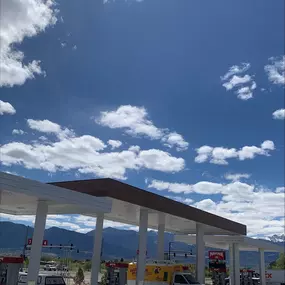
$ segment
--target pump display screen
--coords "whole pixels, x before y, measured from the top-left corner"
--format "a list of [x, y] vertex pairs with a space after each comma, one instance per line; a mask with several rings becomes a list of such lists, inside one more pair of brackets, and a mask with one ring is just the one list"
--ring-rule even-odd
[[63, 278], [61, 277], [46, 277], [45, 281], [45, 285], [65, 285], [65, 282]]

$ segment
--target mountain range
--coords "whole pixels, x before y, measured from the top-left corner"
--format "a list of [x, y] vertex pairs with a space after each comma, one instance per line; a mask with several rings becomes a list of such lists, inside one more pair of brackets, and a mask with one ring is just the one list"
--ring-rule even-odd
[[[138, 232], [131, 230], [124, 230], [109, 227], [103, 230], [102, 255], [102, 259], [119, 259], [117, 258], [131, 259], [135, 258], [138, 244]], [[75, 259], [91, 259], [94, 239], [93, 235], [93, 231], [85, 234], [54, 227], [45, 230], [44, 239], [48, 240], [48, 245], [61, 245], [66, 246], [73, 245], [73, 249], [70, 254]], [[33, 228], [21, 224], [17, 224], [10, 222], [0, 222], [0, 254], [4, 252], [13, 252], [18, 251], [22, 253], [26, 238], [31, 238], [33, 233]], [[258, 263], [258, 252], [241, 252], [240, 261], [243, 267], [249, 266], [254, 268]], [[184, 252], [192, 252], [195, 256], [195, 246], [189, 245], [182, 243], [172, 243], [172, 251], [176, 253], [176, 260], [179, 255], [186, 261]], [[148, 257], [153, 258], [155, 257], [157, 245], [157, 233], [154, 231], [148, 231], [147, 250]], [[44, 254], [53, 254], [59, 256], [66, 256], [66, 251], [58, 248], [52, 248], [48, 247], [43, 249]], [[165, 251], [168, 252], [170, 242], [173, 242], [174, 235], [169, 233], [165, 233]], [[268, 264], [278, 258], [278, 253], [265, 253], [265, 262]], [[271, 241], [280, 244], [284, 244], [284, 237], [280, 236], [273, 236]], [[195, 262], [195, 258], [187, 255], [187, 262]]]

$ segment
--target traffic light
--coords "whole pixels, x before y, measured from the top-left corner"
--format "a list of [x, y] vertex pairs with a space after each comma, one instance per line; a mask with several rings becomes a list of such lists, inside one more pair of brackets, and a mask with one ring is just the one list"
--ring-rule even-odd
[[62, 249], [62, 245], [61, 243], [59, 248]]
[[176, 253], [174, 251], [173, 256], [176, 257]]
[[193, 255], [192, 249], [190, 252], [190, 255]]
[[50, 251], [52, 248], [52, 244], [50, 244]]
[[79, 253], [79, 249], [77, 249], [77, 253]]
[[185, 253], [185, 258], [187, 258], [187, 253]]
[[73, 244], [71, 242], [70, 249], [71, 250], [73, 250]]

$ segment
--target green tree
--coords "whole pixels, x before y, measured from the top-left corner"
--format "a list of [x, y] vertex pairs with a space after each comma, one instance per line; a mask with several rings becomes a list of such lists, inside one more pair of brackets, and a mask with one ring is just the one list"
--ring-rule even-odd
[[275, 269], [283, 269], [284, 271], [285, 267], [285, 254], [283, 253], [282, 252], [279, 256], [279, 257], [276, 261], [275, 265], [272, 267]]
[[92, 267], [91, 261], [86, 261], [83, 266], [84, 271], [90, 271], [91, 269], [91, 265]]
[[74, 279], [75, 284], [77, 285], [81, 285], [83, 283], [84, 279], [84, 273], [81, 267], [79, 267], [76, 275]]
[[107, 285], [107, 280], [108, 276], [107, 271], [105, 271], [102, 276], [101, 279], [101, 283], [99, 284], [103, 285]]

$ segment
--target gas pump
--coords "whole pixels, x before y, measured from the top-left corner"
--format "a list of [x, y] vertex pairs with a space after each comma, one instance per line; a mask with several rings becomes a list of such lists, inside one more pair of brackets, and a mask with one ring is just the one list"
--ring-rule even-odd
[[24, 259], [21, 257], [0, 257], [0, 285], [17, 285], [18, 281], [19, 271], [22, 266]]
[[209, 251], [209, 268], [212, 273], [212, 284], [215, 285], [225, 285], [226, 271], [226, 270], [225, 251]]
[[257, 285], [259, 282], [259, 278], [255, 277], [255, 273], [254, 270], [244, 269], [242, 270], [240, 270], [241, 275], [240, 276], [241, 279], [240, 282], [241, 285]]
[[128, 263], [122, 262], [108, 262], [106, 263], [107, 273], [107, 284], [110, 285], [125, 285], [127, 282], [127, 277]]

